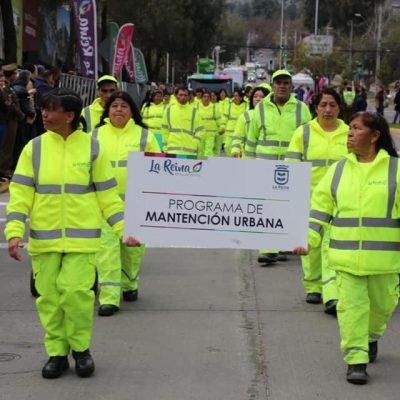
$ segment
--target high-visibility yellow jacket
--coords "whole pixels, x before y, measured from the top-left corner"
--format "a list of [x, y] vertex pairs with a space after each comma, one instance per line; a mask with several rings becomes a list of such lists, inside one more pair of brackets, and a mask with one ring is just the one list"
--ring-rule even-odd
[[316, 118], [296, 129], [293, 136], [284, 160], [293, 161], [305, 161], [312, 162], [311, 191], [315, 188], [327, 171], [330, 165], [341, 159], [348, 153], [347, 144], [347, 139], [349, 130], [349, 126], [341, 120], [338, 120], [338, 127], [333, 131], [327, 132], [322, 129]]
[[149, 107], [143, 106], [142, 112], [143, 122], [148, 126], [149, 130], [153, 133], [161, 133], [162, 129], [162, 123], [163, 115], [166, 109], [166, 105], [162, 103], [157, 104], [151, 103]]
[[251, 109], [244, 112], [237, 120], [232, 143], [232, 154], [244, 154], [244, 148], [246, 140], [250, 126], [251, 120], [255, 109]]
[[68, 253], [72, 252], [89, 253], [97, 252], [99, 248], [102, 222], [103, 218], [107, 220], [117, 235], [122, 238], [123, 228], [123, 203], [118, 195], [116, 182], [108, 159], [105, 152], [100, 146], [98, 141], [82, 131], [75, 131], [65, 139], [55, 132], [49, 131], [27, 143], [20, 157], [10, 188], [10, 201], [7, 208], [7, 222], [5, 232], [7, 240], [16, 237], [23, 238], [26, 218], [30, 215], [30, 233], [28, 249], [31, 255], [52, 252]]
[[242, 115], [247, 108], [247, 103], [243, 101], [243, 102], [238, 105], [235, 102], [231, 101], [228, 105], [222, 118], [221, 125], [222, 128], [225, 128], [225, 137], [233, 137], [237, 121], [240, 115]]
[[221, 117], [223, 117], [225, 113], [226, 115], [227, 109], [231, 101], [231, 99], [227, 97], [226, 96], [224, 100], [219, 100], [217, 104], [218, 104], [220, 115], [221, 113]]
[[118, 128], [112, 125], [109, 118], [105, 118], [105, 125], [95, 129], [92, 134], [99, 140], [101, 146], [106, 152], [107, 158], [111, 161], [111, 165], [118, 185], [118, 192], [123, 199], [125, 198], [127, 174], [127, 169], [128, 153], [131, 151], [136, 151], [156, 153], [160, 153], [160, 148], [156, 139], [152, 133], [146, 129], [140, 126], [135, 124], [134, 120], [130, 119], [127, 123], [124, 128]]
[[207, 107], [200, 102], [197, 106], [199, 117], [200, 115], [201, 122], [204, 129], [204, 137], [215, 136], [218, 132], [220, 127], [221, 121], [221, 117], [217, 103], [210, 103]]
[[197, 155], [202, 138], [203, 132], [203, 127], [197, 109], [188, 104], [183, 105], [179, 103], [177, 103], [167, 108], [164, 114], [162, 128], [163, 126], [163, 136], [166, 143], [165, 150], [166, 153], [174, 154]]
[[273, 93], [271, 93], [256, 106], [251, 123], [245, 147], [245, 156], [249, 158], [257, 158], [277, 160], [278, 159], [283, 159], [295, 130], [300, 126], [311, 120], [311, 115], [308, 108], [305, 103], [298, 101], [292, 94], [283, 107], [279, 107], [273, 100]]
[[86, 130], [87, 132], [91, 132], [97, 125], [100, 121], [102, 115], [104, 111], [104, 107], [103, 106], [100, 98], [96, 98], [93, 102], [93, 103], [83, 109], [81, 115], [84, 119], [86, 124]]
[[333, 269], [350, 273], [354, 275], [370, 275], [400, 272], [400, 199], [399, 195], [400, 171], [398, 167], [398, 158], [390, 157], [385, 150], [380, 150], [374, 161], [367, 163], [360, 163], [354, 154], [350, 154], [340, 161], [332, 165], [315, 189], [312, 196], [310, 219], [309, 242], [312, 247], [316, 247], [320, 244], [322, 228], [331, 223], [329, 251], [329, 265]]

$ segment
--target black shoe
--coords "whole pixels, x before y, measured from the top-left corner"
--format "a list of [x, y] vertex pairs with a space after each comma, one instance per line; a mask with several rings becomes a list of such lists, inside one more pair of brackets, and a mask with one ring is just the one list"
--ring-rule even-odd
[[280, 251], [277, 257], [277, 261], [282, 261], [284, 262], [289, 260], [288, 256], [285, 254], [281, 252]]
[[115, 314], [115, 313], [119, 311], [119, 307], [109, 304], [104, 304], [99, 306], [98, 313], [99, 316], [111, 316]]
[[88, 377], [92, 375], [95, 369], [95, 365], [92, 357], [90, 353], [89, 349], [86, 350], [82, 352], [78, 352], [72, 351], [72, 355], [75, 360], [75, 369], [78, 376], [83, 377]]
[[372, 363], [376, 360], [378, 353], [378, 342], [376, 341], [374, 341], [369, 343], [369, 352], [368, 350], [369, 358], [369, 362]]
[[336, 308], [338, 301], [336, 300], [329, 300], [329, 301], [325, 303], [325, 313], [331, 315], [336, 316], [337, 313]]
[[69, 367], [68, 357], [66, 356], [51, 356], [47, 362], [44, 366], [42, 370], [42, 374], [43, 378], [50, 379], [58, 378], [63, 372], [63, 371], [68, 369]]
[[353, 365], [349, 365], [348, 367], [347, 374], [346, 378], [349, 383], [361, 385], [366, 384], [368, 379], [368, 375], [366, 371], [367, 365], [368, 364], [355, 364]]
[[264, 253], [266, 254], [261, 254], [258, 258], [258, 262], [262, 264], [268, 264], [275, 263], [278, 259], [278, 253]]
[[133, 290], [123, 291], [123, 300], [128, 302], [132, 302], [137, 301], [138, 297], [138, 290], [137, 289]]
[[321, 304], [322, 302], [322, 297], [320, 293], [317, 293], [313, 292], [311, 293], [307, 293], [306, 298], [306, 302], [310, 304]]

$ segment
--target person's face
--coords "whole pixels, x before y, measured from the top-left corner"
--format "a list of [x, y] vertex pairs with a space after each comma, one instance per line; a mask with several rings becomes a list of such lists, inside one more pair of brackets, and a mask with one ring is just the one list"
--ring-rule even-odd
[[317, 106], [316, 109], [318, 120], [332, 121], [337, 119], [340, 111], [339, 106], [336, 101], [334, 97], [330, 95], [323, 95], [321, 100]]
[[99, 96], [101, 100], [103, 106], [105, 105], [107, 101], [111, 96], [117, 89], [116, 84], [113, 82], [106, 82], [102, 83], [98, 90]]
[[289, 99], [292, 88], [292, 86], [290, 77], [280, 76], [279, 76], [273, 80], [273, 86], [274, 98], [279, 101], [284, 102], [288, 100]]
[[264, 97], [264, 93], [260, 90], [257, 90], [254, 94], [253, 99], [253, 104], [254, 108]]
[[66, 112], [62, 106], [56, 107], [51, 107], [42, 109], [42, 116], [44, 128], [51, 131], [58, 133], [62, 133], [70, 127], [70, 125], [74, 118], [74, 112]]
[[372, 147], [375, 148], [375, 144], [378, 139], [380, 135], [380, 131], [373, 131], [363, 123], [361, 115], [352, 120], [350, 124], [350, 129], [347, 142], [347, 146], [349, 151], [356, 154], [361, 154], [367, 151]]
[[238, 105], [241, 102], [242, 98], [238, 92], [235, 92], [233, 96], [233, 99], [234, 103]]
[[202, 98], [203, 93], [201, 92], [196, 92], [196, 95], [197, 99], [201, 100]]
[[163, 97], [163, 100], [164, 104], [169, 104], [170, 99], [170, 95], [169, 94], [165, 94]]
[[218, 101], [218, 97], [217, 97], [216, 93], [211, 93], [210, 98], [212, 103], [216, 103]]
[[163, 98], [163, 97], [161, 93], [157, 93], [154, 95], [153, 102], [156, 104], [160, 104], [162, 102]]
[[177, 100], [180, 104], [184, 105], [188, 102], [189, 98], [189, 94], [188, 91], [184, 90], [179, 90], [177, 93]]
[[129, 104], [122, 99], [118, 98], [111, 103], [109, 111], [109, 117], [112, 124], [113, 125], [120, 128], [124, 127], [129, 120], [132, 116], [132, 112]]
[[210, 103], [210, 94], [206, 93], [204, 93], [202, 97], [202, 101], [203, 105], [208, 106]]
[[220, 94], [220, 99], [223, 100], [226, 98], [226, 92], [225, 91], [221, 91]]

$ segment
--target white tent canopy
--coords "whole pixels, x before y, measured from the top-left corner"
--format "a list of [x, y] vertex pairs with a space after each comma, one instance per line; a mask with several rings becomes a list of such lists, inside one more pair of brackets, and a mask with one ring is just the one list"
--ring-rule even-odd
[[292, 76], [292, 81], [294, 86], [307, 86], [311, 87], [314, 85], [314, 81], [310, 75], [300, 72], [302, 73], [298, 73]]

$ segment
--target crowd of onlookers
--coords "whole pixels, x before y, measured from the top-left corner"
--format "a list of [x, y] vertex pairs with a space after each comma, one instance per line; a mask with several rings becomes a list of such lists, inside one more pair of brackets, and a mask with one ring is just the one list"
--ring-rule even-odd
[[60, 73], [58, 69], [46, 69], [43, 65], [25, 64], [18, 70], [16, 63], [2, 65], [0, 71], [0, 192], [7, 190], [9, 181], [11, 177], [20, 153], [27, 142], [34, 137], [43, 133], [44, 129], [39, 108], [40, 100], [42, 96], [58, 84]]

